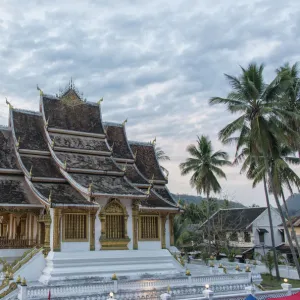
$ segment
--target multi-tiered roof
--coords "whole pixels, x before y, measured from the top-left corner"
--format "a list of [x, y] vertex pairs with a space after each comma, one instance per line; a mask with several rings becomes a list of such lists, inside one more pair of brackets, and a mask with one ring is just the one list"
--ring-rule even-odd
[[96, 207], [98, 197], [110, 197], [139, 199], [142, 208], [149, 208], [177, 210], [177, 205], [166, 187], [167, 179], [162, 171], [156, 158], [154, 145], [150, 143], [129, 142], [125, 130], [125, 124], [107, 123], [102, 122], [101, 109], [101, 101], [94, 103], [85, 101], [71, 82], [65, 91], [56, 96], [45, 95], [40, 90], [40, 111], [36, 112], [14, 109], [9, 103], [9, 127], [0, 127], [0, 194], [0, 205], [17, 205], [38, 206], [45, 205], [53, 207]]

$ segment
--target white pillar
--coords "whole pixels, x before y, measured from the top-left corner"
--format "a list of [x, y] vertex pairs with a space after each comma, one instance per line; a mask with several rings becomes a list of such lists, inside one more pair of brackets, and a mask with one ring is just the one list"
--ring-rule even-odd
[[18, 298], [20, 300], [27, 300], [27, 286], [19, 285], [19, 289]]
[[204, 291], [203, 289], [203, 294], [206, 299], [211, 299], [209, 300], [213, 299], [213, 291], [209, 289], [205, 289]]
[[292, 290], [292, 285], [287, 283], [282, 283], [281, 285], [283, 290], [287, 291], [287, 295], [289, 296], [292, 295], [291, 288]]

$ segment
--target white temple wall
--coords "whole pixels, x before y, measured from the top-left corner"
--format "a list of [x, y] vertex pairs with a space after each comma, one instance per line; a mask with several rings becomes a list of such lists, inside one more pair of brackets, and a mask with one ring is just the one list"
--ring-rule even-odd
[[129, 250], [133, 250], [133, 233], [132, 222], [133, 224], [132, 217], [132, 200], [130, 199], [120, 199], [121, 202], [126, 208], [128, 216], [127, 225], [127, 232], [129, 239], [130, 237], [130, 241], [128, 244], [128, 248]]
[[138, 249], [141, 250], [157, 250], [161, 249], [161, 241], [139, 241], [138, 244]]
[[166, 221], [165, 229], [166, 235], [165, 233], [166, 241], [166, 247], [167, 249], [170, 248], [170, 225], [169, 216], [168, 214]]
[[61, 242], [61, 252], [76, 252], [89, 251], [90, 245], [89, 241], [87, 242]]

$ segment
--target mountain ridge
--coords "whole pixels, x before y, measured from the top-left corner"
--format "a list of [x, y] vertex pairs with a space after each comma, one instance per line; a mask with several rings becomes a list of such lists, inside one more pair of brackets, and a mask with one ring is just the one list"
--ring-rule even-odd
[[[173, 197], [177, 202], [180, 200], [186, 201], [188, 203], [192, 203], [196, 204], [206, 199], [201, 196], [197, 196], [186, 194], [175, 194], [171, 193]], [[246, 207], [242, 204], [238, 202], [233, 201], [229, 201], [229, 204], [231, 208], [243, 208]], [[215, 200], [221, 205], [225, 200], [224, 199], [212, 198]]]

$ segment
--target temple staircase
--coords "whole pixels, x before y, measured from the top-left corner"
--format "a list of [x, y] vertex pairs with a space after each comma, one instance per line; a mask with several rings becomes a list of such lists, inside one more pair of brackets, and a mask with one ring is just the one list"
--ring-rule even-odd
[[117, 276], [138, 277], [145, 274], [158, 275], [169, 274], [177, 274], [184, 273], [184, 269], [180, 263], [175, 259], [169, 251], [165, 249], [159, 250], [134, 250], [96, 251], [92, 251], [88, 253], [82, 252], [50, 252], [46, 260], [46, 268], [44, 269], [39, 281], [44, 284], [46, 284], [52, 281], [76, 279], [85, 279], [91, 277], [111, 278], [113, 274], [117, 274]]

